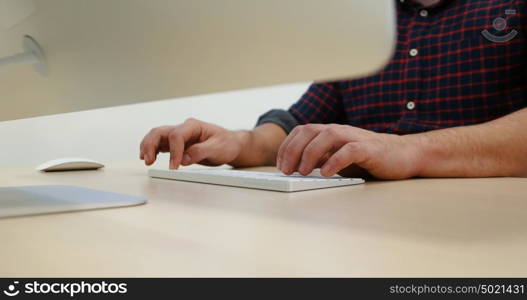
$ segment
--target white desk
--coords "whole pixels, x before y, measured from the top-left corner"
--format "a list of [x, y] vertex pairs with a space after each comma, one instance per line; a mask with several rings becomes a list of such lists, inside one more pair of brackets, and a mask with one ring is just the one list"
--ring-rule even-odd
[[527, 179], [423, 179], [388, 182], [372, 182], [359, 186], [290, 194], [179, 182], [148, 178], [141, 162], [109, 164], [103, 171], [41, 174], [30, 168], [3, 168], [0, 177], [0, 186], [51, 184], [69, 184], [137, 195], [146, 195], [149, 199], [147, 206], [7, 219], [0, 220], [0, 277], [52, 276], [98, 276], [391, 276], [527, 276]]

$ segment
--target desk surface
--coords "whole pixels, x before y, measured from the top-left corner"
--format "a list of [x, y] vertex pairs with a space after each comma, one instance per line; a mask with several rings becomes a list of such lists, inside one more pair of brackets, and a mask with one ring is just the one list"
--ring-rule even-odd
[[109, 164], [104, 170], [44, 174], [35, 172], [32, 168], [3, 168], [0, 177], [0, 186], [55, 184], [69, 184], [149, 197], [149, 203], [145, 206], [6, 219], [0, 220], [0, 277], [59, 276], [97, 277], [144, 276], [388, 276], [527, 276], [527, 179], [508, 178], [474, 179], [422, 179], [386, 182], [369, 182], [365, 185], [287, 194], [283, 193], [153, 179], [148, 178], [141, 162]]

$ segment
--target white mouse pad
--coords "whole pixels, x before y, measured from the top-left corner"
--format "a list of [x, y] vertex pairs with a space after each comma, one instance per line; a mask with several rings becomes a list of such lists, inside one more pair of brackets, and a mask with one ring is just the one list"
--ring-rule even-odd
[[8, 187], [0, 188], [0, 218], [29, 215], [87, 210], [118, 207], [133, 206], [146, 203], [146, 199], [142, 197], [132, 196], [72, 186], [61, 186], [34, 186]]

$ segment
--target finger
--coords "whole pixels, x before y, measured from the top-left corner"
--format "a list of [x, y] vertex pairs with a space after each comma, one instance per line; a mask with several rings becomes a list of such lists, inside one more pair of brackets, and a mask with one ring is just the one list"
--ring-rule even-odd
[[168, 126], [163, 126], [165, 127], [160, 127], [152, 129], [144, 138], [140, 146], [141, 153], [140, 154], [141, 159], [144, 159], [146, 165], [150, 165], [154, 163], [158, 152], [158, 148], [162, 139], [166, 138], [172, 127]]
[[181, 165], [186, 166], [190, 165], [191, 163], [192, 165], [192, 158], [185, 152], [184, 151], [183, 156], [181, 161]]
[[352, 143], [347, 143], [341, 147], [338, 151], [334, 153], [322, 167], [320, 172], [322, 176], [332, 176], [343, 169], [354, 163], [358, 164], [362, 162], [366, 159], [366, 154], [363, 147], [357, 142], [350, 142]]
[[182, 160], [182, 164], [186, 166], [194, 163], [198, 163], [208, 158], [211, 153], [215, 153], [217, 151], [214, 151], [216, 141], [209, 139], [204, 142], [195, 144], [189, 147], [185, 152]]
[[318, 135], [319, 131], [317, 127], [308, 125], [302, 128], [297, 135], [294, 136], [283, 151], [283, 154], [281, 166], [281, 171], [285, 174], [289, 175], [296, 171], [303, 152], [305, 148], [311, 141], [314, 138]]
[[329, 130], [324, 130], [313, 139], [305, 148], [302, 155], [298, 169], [299, 173], [304, 176], [310, 174], [317, 165], [328, 152], [335, 148], [339, 148], [343, 145], [340, 144], [338, 136]]
[[169, 163], [169, 169], [177, 169], [178, 167], [179, 162], [182, 158], [182, 154], [184, 150], [184, 140], [180, 133], [176, 130], [174, 130], [168, 135], [169, 147], [170, 156]]
[[297, 126], [290, 132], [279, 148], [277, 155], [277, 160], [276, 165], [279, 170], [281, 170], [283, 158], [283, 153], [289, 143], [296, 135], [300, 131], [300, 127], [298, 126]]
[[178, 126], [171, 131], [168, 136], [170, 157], [169, 169], [177, 169], [181, 163], [185, 149], [185, 145], [188, 141], [195, 140], [199, 139], [201, 135], [202, 130], [200, 122], [195, 120], [190, 119], [181, 125]]
[[320, 159], [315, 168], [321, 168], [334, 153], [332, 152], [326, 152], [328, 153], [324, 154], [322, 158]]

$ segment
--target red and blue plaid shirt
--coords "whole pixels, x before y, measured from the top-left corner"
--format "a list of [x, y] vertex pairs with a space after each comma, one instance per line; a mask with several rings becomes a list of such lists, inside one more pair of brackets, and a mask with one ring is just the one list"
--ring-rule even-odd
[[423, 8], [409, 0], [398, 0], [398, 40], [395, 55], [381, 72], [367, 78], [313, 84], [298, 102], [290, 108], [289, 112], [299, 124], [314, 123], [335, 123], [346, 124], [375, 131], [402, 134], [414, 133], [443, 128], [481, 123], [498, 118], [525, 107], [527, 103], [527, 0], [447, 0], [432, 8]]

